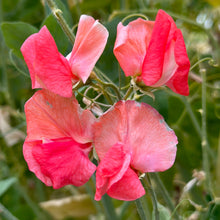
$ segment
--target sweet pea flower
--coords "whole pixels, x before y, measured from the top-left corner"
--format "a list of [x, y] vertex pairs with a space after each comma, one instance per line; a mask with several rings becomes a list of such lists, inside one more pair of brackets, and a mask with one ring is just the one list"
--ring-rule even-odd
[[155, 22], [141, 19], [141, 17], [125, 26], [121, 23], [118, 24], [116, 41], [114, 47], [114, 54], [118, 61], [126, 76], [136, 76], [138, 81], [142, 81], [146, 86], [157, 87], [164, 85], [166, 85], [175, 92], [182, 95], [189, 95], [188, 80], [188, 76], [190, 64], [187, 54], [183, 37], [180, 29], [177, 28], [172, 18], [162, 10], [159, 9]]
[[56, 189], [64, 186], [70, 184], [77, 186], [81, 186], [87, 182], [96, 169], [96, 166], [89, 160], [88, 155], [92, 148], [92, 126], [96, 119], [89, 110], [82, 110], [74, 97], [68, 98], [57, 95], [47, 90], [43, 89], [38, 91], [29, 99], [25, 105], [25, 111], [27, 123], [27, 137], [23, 146], [23, 151], [24, 157], [29, 167], [30, 171], [34, 172], [37, 177], [48, 186], [52, 186]]
[[29, 70], [32, 82], [32, 88], [44, 88], [65, 97], [72, 97], [72, 85], [79, 81], [80, 78], [85, 83], [96, 63], [103, 51], [107, 41], [108, 35], [107, 29], [96, 20], [96, 21], [90, 16], [82, 15], [79, 22], [75, 42], [70, 57], [65, 58], [58, 50], [55, 41], [45, 25], [43, 26], [39, 32], [32, 35], [26, 39], [21, 48], [22, 53]]
[[149, 105], [144, 103], [138, 103], [134, 101], [119, 101], [115, 106], [104, 114], [94, 125], [94, 143], [95, 149], [100, 160], [96, 173], [96, 189], [95, 200], [100, 200], [102, 196], [106, 193], [113, 198], [121, 200], [134, 200], [144, 195], [145, 191], [139, 179], [139, 174], [141, 173], [165, 171], [173, 165], [176, 154], [176, 145], [178, 142], [174, 132], [168, 126], [161, 115], [153, 108]]

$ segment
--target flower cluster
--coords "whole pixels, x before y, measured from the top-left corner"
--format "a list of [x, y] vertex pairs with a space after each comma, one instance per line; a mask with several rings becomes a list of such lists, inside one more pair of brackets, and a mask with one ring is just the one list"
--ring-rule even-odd
[[[80, 186], [86, 183], [96, 171], [96, 190], [95, 199], [100, 200], [105, 193], [114, 198], [121, 200], [134, 200], [144, 195], [145, 191], [139, 178], [142, 173], [164, 171], [171, 167], [175, 161], [177, 140], [175, 133], [168, 126], [161, 115], [152, 107], [147, 104], [137, 102], [133, 100], [120, 100], [97, 119], [90, 110], [81, 108], [73, 92], [73, 85], [80, 81], [86, 84], [95, 65], [105, 47], [109, 33], [106, 28], [90, 16], [82, 15], [80, 19], [74, 46], [71, 53], [66, 57], [59, 53], [55, 41], [45, 25], [38, 33], [30, 36], [22, 45], [21, 51], [28, 66], [32, 82], [32, 88], [41, 88], [25, 103], [25, 110], [27, 122], [27, 136], [23, 148], [24, 157], [28, 164], [29, 169], [44, 183], [56, 189], [69, 184]], [[187, 81], [190, 63], [188, 59], [182, 34], [170, 16], [160, 9], [155, 22], [139, 19], [131, 22], [125, 27], [122, 23], [118, 23], [116, 41], [114, 47], [114, 53], [126, 76], [132, 76], [133, 80], [137, 85], [141, 84], [152, 87], [158, 87], [166, 85], [175, 92], [184, 95], [189, 94]], [[92, 162], [93, 154], [93, 148], [98, 156], [98, 167]]]

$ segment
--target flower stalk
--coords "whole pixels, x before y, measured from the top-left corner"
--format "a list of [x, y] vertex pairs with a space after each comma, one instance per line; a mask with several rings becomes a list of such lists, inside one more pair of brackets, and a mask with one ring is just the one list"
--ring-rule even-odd
[[146, 183], [147, 185], [146, 186], [150, 195], [152, 201], [153, 207], [153, 211], [155, 219], [155, 220], [159, 220], [160, 219], [159, 216], [159, 212], [157, 204], [158, 203], [157, 200], [155, 192], [152, 186], [149, 174], [147, 173], [145, 177]]
[[141, 220], [146, 220], [146, 218], [143, 207], [141, 200], [141, 198], [140, 198], [136, 200], [135, 201], [135, 202], [137, 209], [139, 215]]
[[207, 133], [206, 118], [206, 71], [205, 69], [201, 69], [200, 71], [202, 76], [202, 82], [203, 80], [202, 87], [202, 140], [201, 144], [202, 146], [203, 164], [203, 168], [206, 174], [206, 186], [209, 194], [212, 195], [212, 191], [210, 169], [208, 149]]
[[74, 44], [75, 40], [75, 36], [72, 32], [69, 26], [65, 20], [62, 14], [63, 12], [57, 7], [56, 3], [52, 0], [45, 0], [47, 3], [53, 14], [59, 23], [61, 27], [71, 43]]

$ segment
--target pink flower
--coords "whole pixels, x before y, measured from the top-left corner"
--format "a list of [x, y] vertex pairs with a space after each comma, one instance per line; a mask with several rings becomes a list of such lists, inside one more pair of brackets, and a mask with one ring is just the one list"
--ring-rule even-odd
[[137, 81], [143, 81], [147, 86], [156, 87], [166, 85], [175, 92], [184, 95], [189, 95], [188, 80], [188, 75], [190, 64], [186, 51], [183, 37], [181, 31], [176, 26], [172, 18], [162, 10], [159, 10], [155, 22], [145, 20], [138, 18], [137, 20], [130, 22], [126, 27], [119, 23], [117, 29], [117, 35], [114, 49], [114, 53], [122, 68], [126, 76], [137, 76]]
[[32, 82], [32, 88], [45, 88], [55, 93], [65, 97], [72, 97], [72, 84], [76, 83], [80, 78], [85, 83], [89, 76], [95, 64], [102, 53], [106, 44], [108, 36], [108, 32], [105, 27], [96, 20], [96, 22], [91, 16], [81, 15], [79, 23], [75, 43], [69, 59], [65, 58], [58, 50], [54, 40], [46, 26], [43, 27], [39, 32], [28, 37], [21, 47], [21, 51], [28, 66]]
[[37, 91], [30, 100], [28, 100], [25, 106], [25, 110], [27, 123], [27, 136], [23, 148], [24, 157], [28, 164], [29, 169], [43, 182], [48, 186], [52, 186], [56, 189], [69, 184], [80, 186], [87, 182], [96, 169], [96, 166], [89, 160], [88, 155], [92, 147], [92, 126], [96, 119], [90, 111], [81, 109], [77, 101], [74, 97], [70, 98], [65, 98], [55, 94], [47, 90], [43, 89], [44, 90]]
[[173, 165], [176, 154], [176, 145], [178, 142], [174, 132], [168, 127], [163, 118], [156, 110], [147, 104], [143, 103], [138, 103], [134, 101], [119, 101], [115, 106], [101, 117], [99, 121], [94, 124], [94, 146], [100, 160], [96, 173], [96, 190], [95, 199], [100, 200], [103, 194], [107, 193], [111, 197], [121, 200], [134, 200], [144, 195], [145, 191], [139, 179], [138, 173], [165, 171]]

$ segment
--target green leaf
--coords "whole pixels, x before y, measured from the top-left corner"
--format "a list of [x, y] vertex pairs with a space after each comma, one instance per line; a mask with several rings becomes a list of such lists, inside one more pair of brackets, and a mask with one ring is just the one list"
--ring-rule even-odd
[[3, 22], [1, 25], [1, 27], [5, 42], [6, 43], [8, 47], [12, 49], [14, 54], [21, 58], [23, 57], [20, 51], [20, 48], [25, 40], [32, 34], [38, 32], [38, 29], [31, 25], [23, 22]]
[[3, 180], [0, 181], [0, 196], [2, 196], [14, 183], [18, 180], [14, 177], [13, 177], [11, 178], [10, 178]]
[[[47, 27], [54, 39], [58, 48], [59, 52], [63, 54], [64, 55], [69, 55], [67, 54], [71, 51], [72, 47], [68, 40], [68, 39], [60, 26], [55, 18], [51, 13], [44, 21], [41, 26], [46, 25]], [[69, 48], [69, 51], [66, 50]]]
[[[170, 220], [171, 218], [171, 216], [169, 210], [165, 207], [159, 203], [157, 203], [159, 214], [159, 219], [162, 220]], [[152, 220], [155, 220], [155, 216], [154, 211], [152, 215]]]

